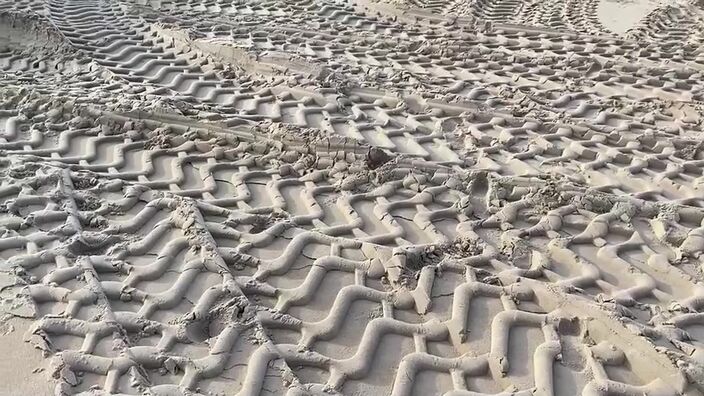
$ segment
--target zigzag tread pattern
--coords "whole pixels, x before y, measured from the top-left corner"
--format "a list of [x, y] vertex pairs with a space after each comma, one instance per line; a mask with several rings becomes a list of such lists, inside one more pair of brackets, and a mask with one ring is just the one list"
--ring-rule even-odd
[[[704, 214], [701, 130], [701, 51], [693, 46], [660, 50], [644, 36], [668, 41], [679, 33], [659, 23], [660, 34], [643, 26], [621, 38], [603, 28], [592, 1], [511, 2], [476, 1], [464, 13], [452, 2], [415, 2], [400, 15], [385, 7], [380, 15], [354, 1], [51, 1], [1, 4], [2, 34], [0, 104], [0, 277], [0, 307], [11, 316], [32, 317], [24, 339], [46, 358], [46, 367], [35, 375], [50, 378], [56, 395], [429, 395], [702, 395], [704, 379]], [[664, 15], [684, 18], [687, 5], [666, 13], [656, 8], [642, 26]]]

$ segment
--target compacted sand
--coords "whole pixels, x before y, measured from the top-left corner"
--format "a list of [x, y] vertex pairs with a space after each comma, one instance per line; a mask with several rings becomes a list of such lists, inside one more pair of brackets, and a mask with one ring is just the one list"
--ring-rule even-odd
[[0, 0], [0, 395], [536, 395], [635, 396], [704, 395], [704, 5], [701, 1], [603, 0]]

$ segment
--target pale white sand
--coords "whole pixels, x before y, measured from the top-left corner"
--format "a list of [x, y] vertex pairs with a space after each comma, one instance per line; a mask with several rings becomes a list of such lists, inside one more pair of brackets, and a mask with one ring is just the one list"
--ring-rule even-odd
[[666, 4], [673, 4], [675, 1], [667, 0], [604, 0], [599, 2], [597, 17], [601, 20], [605, 27], [618, 34], [623, 34], [629, 29], [633, 28], [640, 21], [657, 7]]
[[686, 2], [585, 0], [382, 1], [353, 0], [195, 1], [177, 0], [28, 2], [0, 3], [0, 395], [473, 395], [704, 395], [704, 149], [702, 142], [704, 10]]

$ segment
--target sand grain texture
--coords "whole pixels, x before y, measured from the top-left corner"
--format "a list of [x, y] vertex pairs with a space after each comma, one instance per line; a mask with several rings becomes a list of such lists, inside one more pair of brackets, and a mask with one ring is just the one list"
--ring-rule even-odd
[[434, 395], [457, 396], [510, 395], [659, 396], [704, 394], [704, 151], [702, 132], [704, 93], [704, 6], [693, 1], [547, 0], [285, 0], [0, 0], [0, 395]]

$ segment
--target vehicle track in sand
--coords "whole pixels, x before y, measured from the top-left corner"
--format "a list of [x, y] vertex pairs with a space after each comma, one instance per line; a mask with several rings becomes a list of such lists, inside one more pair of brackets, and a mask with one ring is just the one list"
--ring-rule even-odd
[[[257, 395], [261, 394], [426, 395], [704, 395], [704, 193], [702, 7], [694, 2], [663, 2], [619, 36], [599, 20], [599, 1], [367, 1], [27, 0], [0, 3], [0, 324], [2, 342], [19, 343], [19, 328], [38, 359], [21, 359], [20, 376], [52, 381], [57, 395]], [[3, 374], [14, 361], [11, 353], [0, 365]]]

